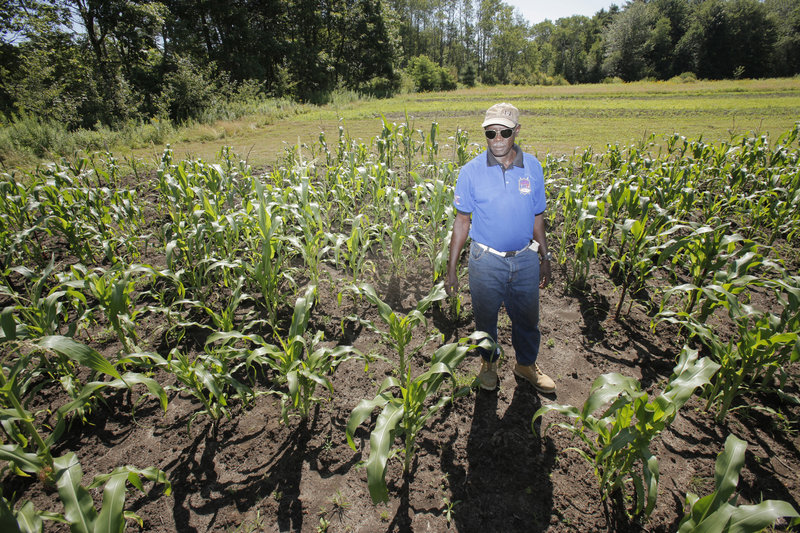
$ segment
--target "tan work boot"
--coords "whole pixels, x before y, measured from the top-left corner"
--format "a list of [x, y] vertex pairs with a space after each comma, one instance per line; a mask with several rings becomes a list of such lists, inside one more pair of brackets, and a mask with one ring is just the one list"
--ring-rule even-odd
[[555, 392], [556, 388], [555, 382], [548, 376], [541, 371], [537, 364], [525, 365], [516, 364], [513, 371], [515, 375], [525, 379], [531, 383], [539, 392], [546, 393], [550, 393]]
[[491, 391], [496, 389], [498, 381], [497, 368], [497, 362], [489, 362], [484, 359], [482, 359], [481, 369], [478, 375], [479, 384], [482, 389]]

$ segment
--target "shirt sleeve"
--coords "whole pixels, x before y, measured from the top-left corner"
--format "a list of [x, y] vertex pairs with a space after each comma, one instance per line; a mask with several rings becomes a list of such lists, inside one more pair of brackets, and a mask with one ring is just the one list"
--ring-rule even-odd
[[546, 200], [545, 187], [543, 175], [543, 170], [540, 162], [536, 158], [532, 158], [534, 162], [534, 178], [536, 181], [536, 186], [534, 190], [534, 213], [538, 215], [545, 211], [546, 207]]
[[474, 200], [472, 192], [471, 179], [471, 174], [466, 167], [462, 167], [457, 180], [454, 195], [453, 206], [460, 212], [467, 214], [473, 213], [474, 208]]

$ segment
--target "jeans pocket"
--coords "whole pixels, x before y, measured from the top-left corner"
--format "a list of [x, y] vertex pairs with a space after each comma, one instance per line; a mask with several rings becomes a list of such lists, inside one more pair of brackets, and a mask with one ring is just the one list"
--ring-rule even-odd
[[488, 252], [484, 248], [480, 247], [473, 243], [470, 247], [470, 260], [478, 261]]

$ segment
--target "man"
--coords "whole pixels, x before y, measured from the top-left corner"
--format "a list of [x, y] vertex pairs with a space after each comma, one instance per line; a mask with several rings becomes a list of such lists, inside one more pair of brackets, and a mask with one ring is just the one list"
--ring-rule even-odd
[[[539, 316], [539, 290], [545, 288], [551, 280], [551, 257], [547, 249], [544, 219], [546, 203], [542, 165], [534, 156], [523, 152], [515, 142], [520, 129], [518, 108], [506, 103], [500, 103], [488, 108], [483, 125], [488, 149], [469, 162], [461, 169], [456, 185], [454, 203], [457, 212], [449, 248], [446, 285], [447, 294], [452, 295], [458, 291], [458, 261], [468, 235], [471, 239], [469, 262], [469, 283], [476, 329], [488, 333], [496, 342], [499, 305], [504, 304], [512, 324], [512, 343], [516, 356], [514, 374], [527, 380], [541, 393], [555, 392], [555, 382], [542, 372], [536, 363], [540, 345]], [[498, 383], [497, 368], [499, 349], [491, 353], [481, 349], [482, 363], [478, 377], [481, 388], [494, 391]]]

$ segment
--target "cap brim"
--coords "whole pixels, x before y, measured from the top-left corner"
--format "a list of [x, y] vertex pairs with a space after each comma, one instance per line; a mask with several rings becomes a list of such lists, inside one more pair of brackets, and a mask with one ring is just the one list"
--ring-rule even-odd
[[488, 119], [483, 122], [482, 127], [484, 128], [491, 125], [500, 125], [512, 128], [516, 127], [516, 124], [510, 120], [501, 118], [491, 118], [493, 119]]

